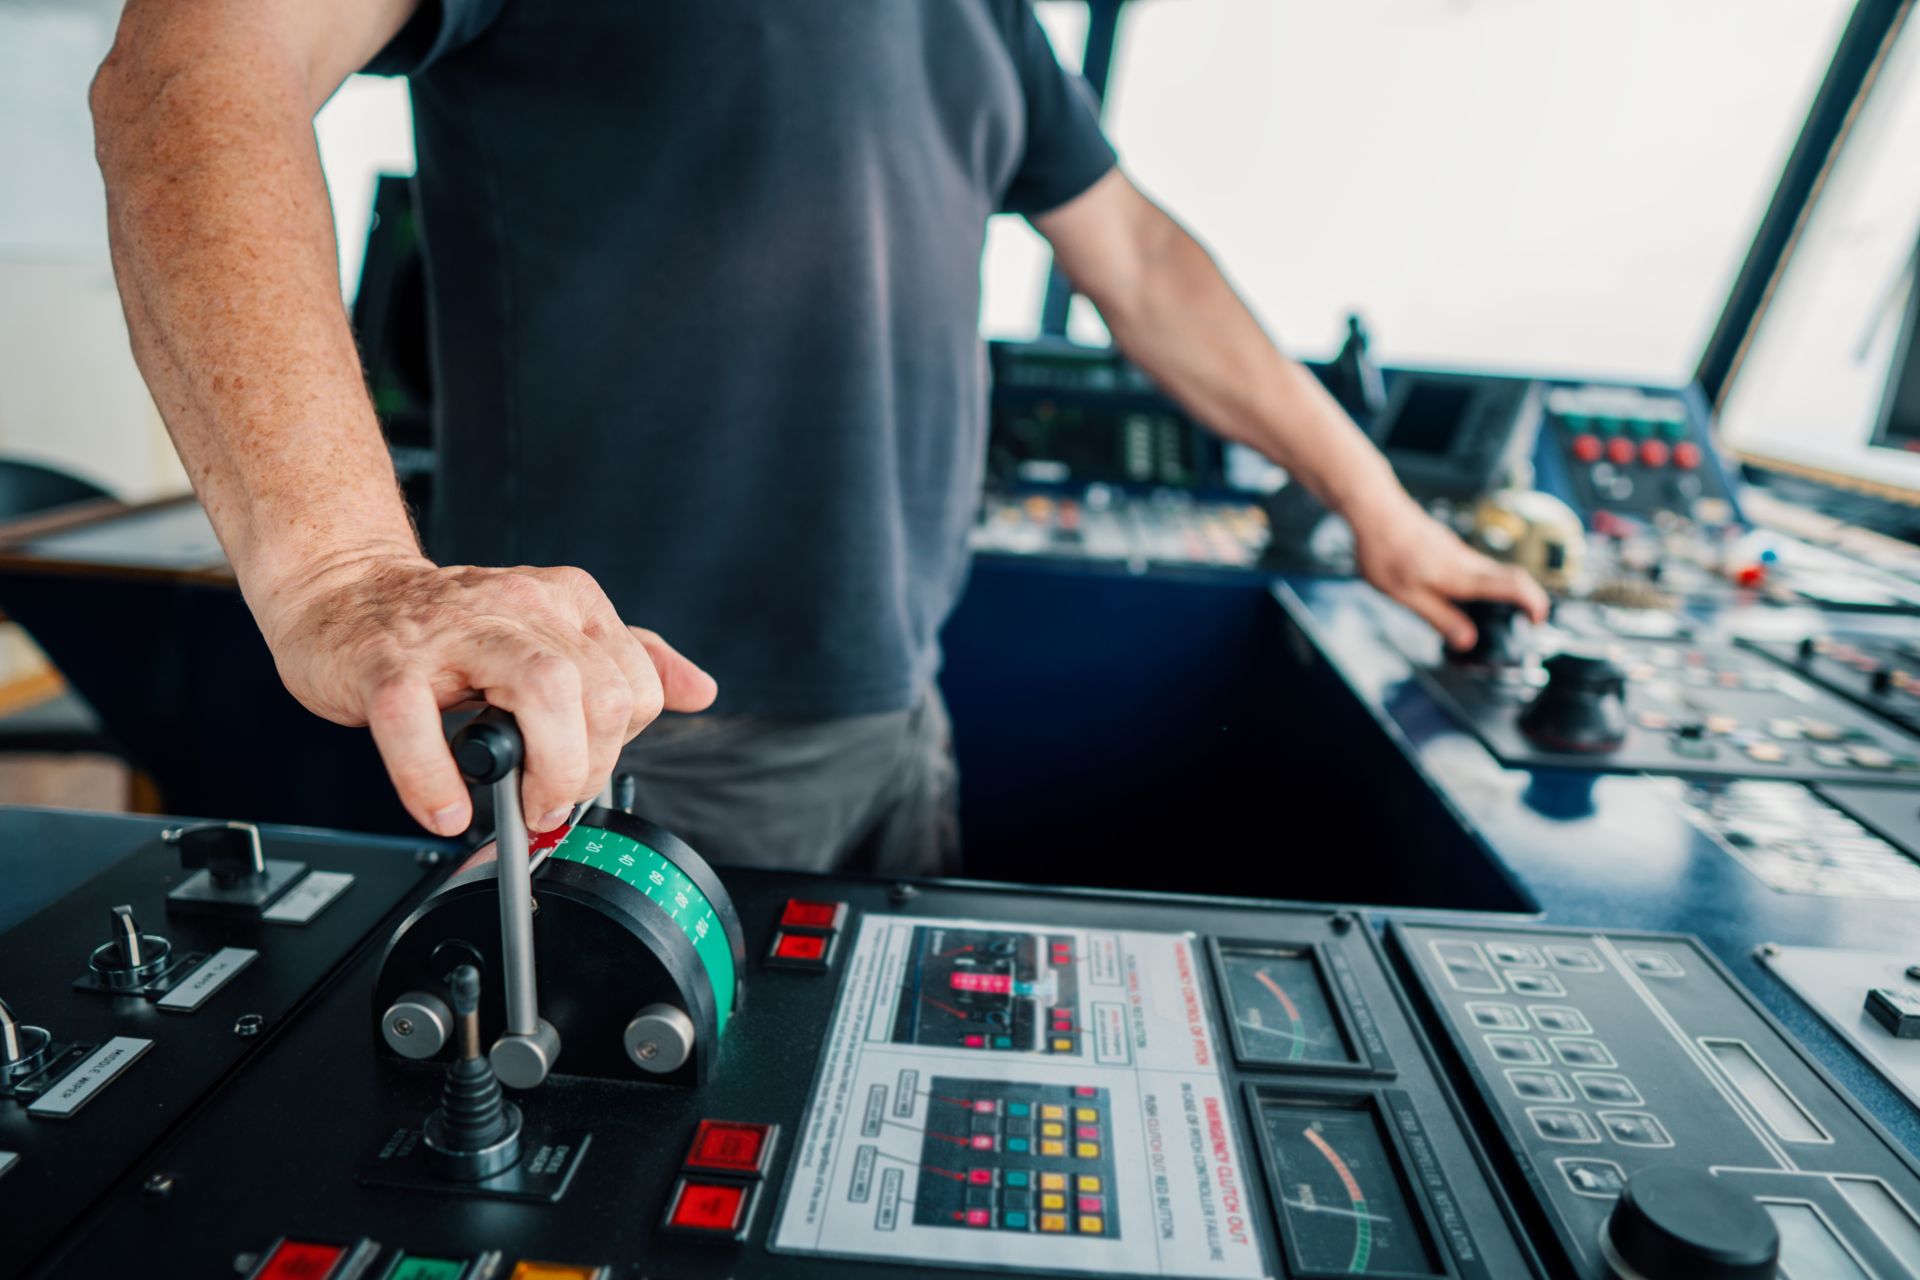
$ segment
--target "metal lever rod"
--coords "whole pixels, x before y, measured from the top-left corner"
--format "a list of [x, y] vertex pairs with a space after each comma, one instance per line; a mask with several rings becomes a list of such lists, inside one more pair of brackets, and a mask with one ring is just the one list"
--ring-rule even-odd
[[494, 1069], [502, 1083], [517, 1089], [532, 1089], [544, 1080], [561, 1050], [557, 1030], [539, 1015], [534, 951], [530, 840], [521, 806], [519, 776], [525, 749], [516, 725], [507, 713], [491, 708], [461, 728], [453, 742], [455, 760], [468, 781], [491, 787], [496, 823], [496, 882], [500, 908], [503, 992], [506, 1010], [506, 1030], [488, 1053]]
[[120, 949], [120, 953], [125, 967], [137, 969], [146, 963], [142, 936], [129, 905], [120, 905], [110, 908], [110, 926], [113, 937]]

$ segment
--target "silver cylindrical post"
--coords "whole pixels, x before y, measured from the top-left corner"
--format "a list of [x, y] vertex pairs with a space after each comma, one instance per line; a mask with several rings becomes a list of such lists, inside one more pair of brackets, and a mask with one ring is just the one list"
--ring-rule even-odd
[[539, 1033], [539, 1023], [533, 934], [529, 837], [521, 807], [519, 769], [512, 769], [492, 787], [496, 819], [496, 871], [502, 931], [506, 1025], [509, 1034], [528, 1036]]

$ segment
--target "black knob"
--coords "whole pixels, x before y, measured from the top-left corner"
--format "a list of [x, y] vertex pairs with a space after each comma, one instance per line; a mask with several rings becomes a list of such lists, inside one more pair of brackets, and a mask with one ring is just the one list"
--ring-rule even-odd
[[90, 953], [89, 968], [103, 985], [116, 990], [131, 990], [141, 987], [161, 973], [170, 961], [171, 946], [167, 939], [159, 935], [142, 933], [129, 905], [112, 906], [109, 915], [110, 939]]
[[1519, 607], [1506, 601], [1473, 600], [1462, 603], [1462, 610], [1474, 624], [1476, 632], [1474, 644], [1466, 650], [1446, 650], [1448, 661], [1464, 664], [1507, 666], [1517, 665], [1522, 659], [1514, 626], [1519, 613]]
[[452, 743], [453, 754], [460, 771], [469, 782], [484, 785], [499, 781], [521, 764], [523, 753], [522, 739], [512, 717], [497, 709], [488, 709], [456, 731]]
[[1703, 1170], [1665, 1166], [1633, 1173], [1606, 1222], [1602, 1243], [1617, 1274], [1653, 1280], [1775, 1280], [1780, 1236], [1769, 1214], [1750, 1196], [1736, 1191]]
[[1796, 647], [1796, 653], [1798, 660], [1802, 663], [1810, 662], [1818, 652], [1817, 642], [1812, 636], [1802, 637]]
[[216, 885], [226, 888], [259, 883], [265, 879], [266, 871], [264, 853], [258, 828], [246, 822], [208, 822], [162, 832], [162, 840], [179, 848], [182, 866], [189, 869], [206, 868]]
[[1877, 696], [1887, 696], [1892, 690], [1894, 686], [1894, 675], [1892, 669], [1885, 666], [1878, 666], [1870, 673], [1870, 692]]
[[1612, 661], [1598, 655], [1569, 651], [1554, 655], [1543, 663], [1549, 681], [1519, 715], [1519, 728], [1533, 743], [1550, 751], [1577, 753], [1600, 753], [1617, 749], [1624, 740], [1627, 726], [1625, 704], [1625, 675]]

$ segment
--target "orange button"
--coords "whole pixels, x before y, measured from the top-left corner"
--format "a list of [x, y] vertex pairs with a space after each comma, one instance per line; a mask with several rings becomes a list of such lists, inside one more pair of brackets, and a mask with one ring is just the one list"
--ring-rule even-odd
[[1644, 465], [1655, 468], [1664, 467], [1669, 459], [1669, 448], [1663, 441], [1648, 439], [1640, 445], [1640, 458]]
[[1685, 469], [1696, 469], [1703, 459], [1698, 445], [1690, 441], [1682, 441], [1673, 447], [1673, 461], [1676, 466]]
[[1629, 464], [1635, 459], [1636, 451], [1633, 441], [1623, 436], [1612, 438], [1607, 442], [1606, 449], [1608, 460], [1617, 466], [1624, 466]]
[[556, 1263], [532, 1260], [522, 1260], [516, 1265], [508, 1280], [601, 1280], [605, 1275], [604, 1267]]
[[1599, 438], [1591, 434], [1582, 433], [1574, 438], [1571, 446], [1574, 457], [1582, 463], [1591, 464], [1599, 461], [1604, 453], [1604, 446]]

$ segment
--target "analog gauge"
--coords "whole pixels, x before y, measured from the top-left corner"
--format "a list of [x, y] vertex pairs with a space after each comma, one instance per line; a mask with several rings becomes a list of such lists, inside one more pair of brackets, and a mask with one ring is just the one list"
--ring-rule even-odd
[[1236, 1043], [1243, 1061], [1266, 1064], [1354, 1064], [1358, 1063], [1311, 949], [1221, 947], [1220, 956]]
[[1367, 1275], [1436, 1276], [1444, 1273], [1409, 1192], [1409, 1181], [1394, 1154], [1370, 1100], [1359, 1106], [1326, 1100], [1300, 1103], [1263, 1100], [1261, 1111], [1288, 1243], [1298, 1272], [1315, 1276]]

